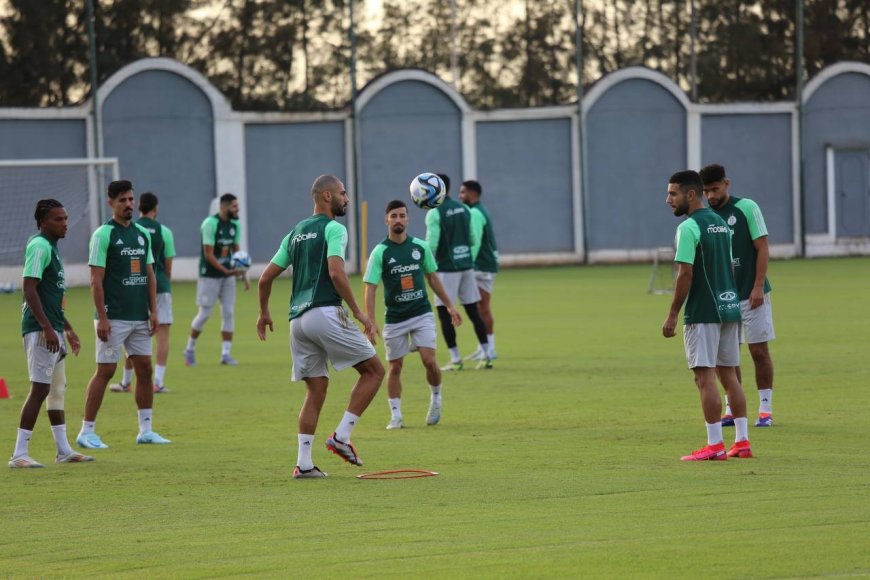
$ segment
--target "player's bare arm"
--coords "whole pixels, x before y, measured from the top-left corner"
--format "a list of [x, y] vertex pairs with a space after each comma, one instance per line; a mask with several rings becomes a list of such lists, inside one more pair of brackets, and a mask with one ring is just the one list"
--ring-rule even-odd
[[203, 251], [206, 262], [213, 267], [227, 276], [234, 275], [237, 271], [226, 268], [219, 262], [214, 253], [214, 245], [203, 244]]
[[149, 306], [149, 333], [153, 336], [156, 331], [158, 326], [157, 313], [156, 284], [156, 276], [154, 272], [152, 263], [146, 266], [146, 275], [148, 292]]
[[54, 353], [60, 351], [60, 340], [57, 334], [51, 325], [42, 307], [42, 303], [37, 292], [37, 287], [40, 282], [38, 278], [23, 277], [23, 292], [25, 301], [31, 311], [43, 330], [47, 351]]
[[377, 325], [376, 320], [376, 301], [377, 285], [366, 282], [364, 285], [364, 298], [366, 313], [369, 319], [373, 321], [377, 333], [379, 334], [380, 330]]
[[107, 342], [111, 332], [111, 328], [106, 311], [105, 296], [103, 288], [103, 283], [105, 275], [105, 268], [98, 266], [90, 266], [90, 277], [92, 298], [95, 305], [97, 316], [97, 320], [96, 333], [99, 340]]
[[754, 309], [762, 305], [764, 301], [764, 284], [767, 274], [769, 262], [769, 245], [767, 236], [762, 236], [752, 241], [757, 252], [756, 261], [756, 274], [753, 287], [749, 299], [750, 308]]
[[376, 325], [373, 320], [364, 313], [359, 307], [355, 299], [351, 286], [344, 269], [344, 260], [337, 256], [331, 256], [327, 258], [329, 274], [335, 288], [337, 292], [347, 305], [353, 316], [364, 326], [364, 333], [373, 344], [376, 344], [376, 338], [379, 333]]
[[266, 341], [266, 327], [270, 332], [274, 332], [273, 321], [270, 314], [269, 307], [269, 300], [274, 280], [285, 270], [270, 261], [260, 278], [258, 284], [259, 315], [256, 325], [258, 338], [262, 341]]
[[70, 351], [76, 356], [78, 356], [80, 351], [81, 343], [79, 338], [69, 321], [65, 317], [64, 322], [64, 327], [67, 340], [70, 347]]
[[677, 317], [688, 295], [692, 280], [693, 274], [693, 265], [680, 262], [678, 265], [678, 270], [672, 303], [667, 317], [662, 328], [663, 336], [667, 338], [674, 337], [676, 332]]
[[455, 308], [446, 292], [440, 279], [435, 272], [425, 274], [428, 283], [434, 292], [445, 306], [451, 318], [452, 324], [455, 326], [459, 326], [462, 322], [462, 318], [458, 311]]

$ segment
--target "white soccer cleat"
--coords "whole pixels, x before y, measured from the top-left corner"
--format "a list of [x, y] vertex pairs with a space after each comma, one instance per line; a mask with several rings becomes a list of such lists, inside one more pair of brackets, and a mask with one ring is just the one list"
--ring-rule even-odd
[[430, 400], [430, 404], [426, 419], [426, 423], [431, 426], [439, 423], [441, 418], [442, 405], [441, 401]]
[[388, 430], [400, 429], [404, 426], [402, 417], [392, 417], [386, 428]]
[[14, 469], [37, 468], [43, 468], [44, 466], [31, 457], [27, 455], [22, 455], [17, 457], [13, 457], [8, 463], [9, 467]]
[[65, 455], [57, 455], [56, 459], [56, 463], [62, 464], [63, 463], [68, 463], [89, 462], [94, 461], [94, 457], [86, 455], [80, 453], [75, 451], [71, 451], [71, 452]]
[[322, 471], [317, 467], [313, 465], [312, 469], [302, 470], [297, 465], [294, 469], [293, 476], [294, 479], [315, 478], [324, 478], [328, 476], [328, 474]]
[[485, 354], [479, 346], [478, 349], [472, 353], [468, 355], [463, 358], [464, 361], [477, 361], [486, 358]]
[[148, 432], [138, 435], [136, 441], [137, 444], [168, 444], [172, 441], [161, 436], [157, 433], [152, 431], [148, 431]]

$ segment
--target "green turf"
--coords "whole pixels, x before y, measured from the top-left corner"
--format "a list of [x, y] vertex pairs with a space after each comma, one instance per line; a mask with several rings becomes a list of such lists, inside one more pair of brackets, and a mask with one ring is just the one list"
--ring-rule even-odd
[[[680, 463], [678, 456], [704, 444], [705, 432], [692, 377], [685, 364], [681, 340], [660, 337], [670, 297], [646, 295], [650, 266], [627, 266], [510, 270], [499, 275], [495, 297], [499, 359], [494, 370], [445, 374], [443, 424], [425, 427], [427, 396], [420, 364], [406, 362], [404, 409], [406, 430], [385, 431], [389, 415], [384, 387], [353, 435], [366, 467], [343, 464], [322, 446], [341, 416], [354, 372], [335, 373], [316, 441], [315, 463], [331, 474], [327, 480], [294, 481], [296, 417], [304, 388], [290, 382], [287, 326], [281, 323], [265, 345], [254, 338], [255, 293], [239, 293], [235, 368], [219, 367], [218, 321], [210, 320], [198, 350], [200, 366], [189, 370], [180, 363], [185, 333], [194, 312], [192, 284], [175, 285], [176, 322], [167, 383], [174, 392], [156, 399], [155, 429], [175, 442], [167, 447], [137, 447], [132, 395], [107, 393], [97, 430], [112, 449], [96, 452], [96, 463], [56, 466], [47, 419], [41, 415], [31, 446], [32, 455], [48, 464], [45, 470], [0, 470], [0, 576], [206, 577], [240, 575], [295, 577], [567, 577], [676, 576], [769, 577], [870, 575], [870, 460], [868, 454], [870, 375], [868, 371], [870, 258], [775, 262], [771, 267], [777, 340], [771, 345], [776, 371], [775, 428], [750, 430], [756, 459], [696, 464]], [[0, 370], [15, 398], [0, 402], [0, 452], [11, 453], [27, 377], [18, 329], [19, 296], [0, 296]], [[87, 289], [75, 289], [68, 296], [72, 319], [86, 343], [82, 357], [69, 363], [67, 406], [71, 439], [79, 429], [86, 381], [93, 370], [93, 334]], [[401, 481], [359, 481], [354, 476], [363, 471], [406, 467], [436, 470], [439, 477]], [[285, 311], [290, 282], [283, 280], [274, 289], [272, 308], [276, 319]], [[460, 345], [467, 353], [474, 346], [470, 327], [461, 328]], [[758, 404], [753, 382], [749, 384], [750, 410]]]

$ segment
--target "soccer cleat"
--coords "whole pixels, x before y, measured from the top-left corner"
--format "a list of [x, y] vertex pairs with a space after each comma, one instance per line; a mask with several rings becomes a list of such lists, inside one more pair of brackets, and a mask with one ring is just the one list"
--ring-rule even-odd
[[95, 433], [89, 433], [87, 434], [79, 434], [76, 440], [77, 445], [82, 448], [91, 449], [105, 449], [110, 447], [102, 442], [100, 437]]
[[735, 442], [731, 448], [727, 453], [727, 457], [744, 458], [752, 458], [753, 456], [751, 449], [749, 440], [745, 440], [741, 441]]
[[435, 425], [439, 423], [441, 418], [442, 403], [440, 401], [430, 400], [430, 404], [427, 415], [426, 420], [426, 425]]
[[755, 423], [755, 427], [770, 427], [773, 425], [773, 421], [772, 414], [768, 413], [759, 413], [758, 417]]
[[486, 369], [493, 369], [493, 364], [492, 359], [488, 358], [483, 358], [485, 359], [480, 360], [475, 367], [475, 370]]
[[172, 392], [164, 385], [160, 385], [154, 384], [154, 388], [153, 389], [155, 394], [166, 393]]
[[152, 431], [148, 431], [148, 432], [138, 435], [136, 439], [136, 444], [167, 444], [171, 443], [171, 440], [166, 439], [161, 436], [157, 433]]
[[698, 461], [721, 460], [726, 460], [727, 456], [724, 444], [725, 443], [721, 442], [716, 444], [706, 446], [698, 450], [693, 451], [691, 454], [681, 457], [681, 461]]
[[350, 441], [346, 442], [342, 442], [336, 438], [336, 434], [335, 432], [326, 440], [326, 447], [332, 452], [351, 464], [359, 466], [364, 465], [361, 459], [358, 455], [353, 445]]
[[464, 357], [462, 361], [475, 361], [484, 360], [485, 356], [484, 352], [478, 346], [478, 349], [472, 353]]
[[400, 429], [403, 428], [403, 417], [392, 417], [386, 428], [388, 430]]
[[184, 361], [186, 366], [191, 367], [196, 366], [196, 360], [195, 351], [191, 349], [185, 349], [183, 353], [184, 357]]
[[731, 427], [735, 426], [734, 417], [730, 414], [726, 414], [721, 417], [721, 423], [722, 427]]
[[457, 362], [452, 362], [442, 367], [439, 369], [443, 372], [455, 371], [459, 371], [463, 370], [464, 366], [462, 361]]
[[74, 451], [70, 451], [70, 453], [63, 455], [57, 455], [55, 461], [60, 464], [63, 463], [68, 463], [89, 462], [94, 461], [94, 457], [85, 455]]
[[43, 468], [44, 466], [35, 460], [31, 457], [27, 455], [20, 456], [11, 458], [7, 465], [11, 468], [17, 469], [26, 468]]
[[316, 478], [323, 478], [329, 475], [315, 466], [307, 470], [302, 470], [297, 465], [294, 469], [293, 474], [293, 479]]
[[221, 365], [236, 366], [238, 366], [238, 361], [231, 356], [229, 355], [222, 355], [221, 360]]
[[114, 383], [109, 386], [110, 391], [123, 393], [130, 392], [130, 384], [125, 385], [124, 383]]

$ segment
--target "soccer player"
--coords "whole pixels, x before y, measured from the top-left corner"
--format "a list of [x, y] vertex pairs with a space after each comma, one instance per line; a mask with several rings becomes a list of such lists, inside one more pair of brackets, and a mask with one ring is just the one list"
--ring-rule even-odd
[[419, 351], [426, 373], [431, 395], [426, 421], [427, 425], [435, 425], [440, 421], [442, 408], [441, 373], [436, 357], [437, 330], [425, 285], [427, 281], [446, 308], [454, 326], [461, 325], [461, 320], [436, 273], [437, 267], [433, 254], [424, 241], [407, 235], [408, 215], [406, 203], [394, 199], [387, 204], [385, 220], [389, 236], [376, 246], [370, 255], [364, 277], [364, 290], [366, 313], [371, 320], [375, 321], [375, 300], [378, 284], [383, 280], [386, 311], [383, 335], [388, 363], [387, 379], [388, 395], [391, 417], [386, 429], [398, 429], [403, 427], [401, 404], [402, 383], [401, 378], [404, 357], [410, 352]]
[[[458, 300], [464, 307], [467, 317], [472, 323], [479, 342], [479, 350], [487, 355], [478, 366], [492, 367], [484, 324], [477, 307], [480, 296], [474, 277], [472, 253], [471, 249], [477, 242], [471, 227], [471, 214], [467, 207], [449, 196], [450, 179], [446, 174], [438, 174], [443, 181], [447, 190], [447, 194], [442, 204], [436, 208], [427, 210], [425, 221], [427, 229], [426, 241], [435, 256], [438, 268], [438, 275], [449, 297], [454, 301]], [[463, 360], [458, 347], [455, 330], [446, 307], [436, 295], [436, 305], [441, 327], [451, 358], [451, 363], [443, 367], [442, 371], [458, 371], [463, 369]]]
[[[235, 366], [239, 362], [230, 355], [234, 329], [234, 308], [236, 293], [236, 277], [241, 274], [232, 268], [231, 259], [234, 252], [238, 251], [241, 237], [241, 226], [239, 220], [239, 204], [235, 195], [226, 192], [220, 198], [220, 208], [217, 214], [205, 218], [201, 225], [201, 251], [199, 275], [197, 286], [197, 297], [198, 313], [192, 322], [190, 334], [184, 354], [185, 364], [194, 367], [196, 363], [195, 349], [197, 340], [217, 301], [221, 303], [222, 325], [221, 329], [222, 341], [221, 364]], [[244, 289], [248, 289], [247, 278]]]
[[135, 442], [142, 444], [166, 444], [171, 442], [152, 430], [153, 409], [152, 354], [151, 336], [157, 329], [156, 285], [150, 235], [146, 229], [132, 221], [134, 202], [133, 184], [126, 180], [112, 181], [108, 187], [108, 201], [113, 217], [97, 229], [91, 237], [89, 260], [92, 296], [96, 309], [96, 370], [88, 385], [82, 428], [76, 440], [80, 447], [94, 449], [108, 448], [95, 431], [95, 422], [108, 384], [115, 372], [123, 348], [132, 362], [136, 378], [135, 397], [138, 410], [139, 433]]
[[23, 280], [24, 302], [22, 320], [22, 331], [31, 387], [30, 392], [22, 408], [14, 452], [8, 464], [10, 468], [40, 468], [44, 466], [29, 455], [29, 443], [42, 403], [46, 401], [47, 412], [57, 450], [56, 463], [72, 463], [92, 461], [92, 457], [73, 451], [67, 438], [65, 421], [64, 398], [66, 384], [65, 361], [67, 346], [77, 356], [80, 350], [80, 341], [65, 315], [65, 280], [63, 264], [58, 249], [58, 240], [67, 236], [68, 214], [60, 202], [53, 199], [42, 199], [37, 202], [34, 215], [39, 232], [29, 239], [25, 249]]
[[[344, 269], [344, 259], [347, 240], [347, 229], [333, 218], [345, 215], [349, 200], [343, 183], [336, 176], [322, 175], [314, 181], [311, 192], [314, 203], [314, 215], [298, 223], [284, 239], [259, 280], [259, 313], [257, 331], [260, 340], [266, 340], [266, 328], [273, 332], [273, 322], [268, 308], [273, 281], [292, 265], [292, 292], [289, 311], [291, 340], [292, 380], [305, 382], [307, 391], [298, 421], [298, 456], [293, 478], [319, 478], [328, 475], [314, 466], [311, 452], [318, 420], [329, 387], [328, 360], [337, 372], [353, 366], [360, 375], [351, 393], [349, 404], [337, 428], [326, 442], [326, 448], [353, 465], [363, 464], [351, 440], [352, 430], [376, 394], [384, 377], [384, 369], [373, 348], [378, 330], [376, 324], [359, 308]], [[352, 314], [364, 327], [365, 336], [350, 319], [342, 301], [346, 303]]]
[[[154, 262], [153, 266], [157, 285], [157, 313], [158, 327], [155, 333], [156, 345], [156, 362], [154, 376], [154, 393], [168, 393], [169, 391], [164, 382], [169, 349], [169, 336], [170, 326], [173, 322], [171, 285], [172, 263], [176, 254], [173, 235], [170, 229], [156, 221], [159, 205], [158, 197], [153, 192], [146, 192], [140, 195], [139, 204], [140, 218], [135, 222], [147, 230], [151, 237]], [[126, 356], [122, 381], [109, 386], [112, 392], [129, 392], [132, 381], [133, 369], [132, 361]]]
[[[668, 184], [666, 201], [676, 216], [689, 216], [677, 228], [675, 261], [678, 267], [673, 298], [668, 315], [661, 329], [666, 338], [674, 337], [677, 317], [685, 302], [684, 321], [684, 342], [688, 365], [692, 369], [699, 392], [707, 430], [707, 445], [680, 459], [686, 461], [724, 460], [728, 457], [752, 458], [748, 432], [745, 397], [736, 373], [739, 362], [739, 341], [740, 309], [731, 262], [731, 234], [723, 219], [703, 204], [703, 185], [697, 172], [687, 170], [672, 174]], [[720, 418], [722, 406], [716, 383], [717, 372], [730, 399], [735, 418], [736, 434], [734, 445], [726, 453]]]
[[[772, 412], [773, 364], [767, 343], [775, 338], [770, 295], [771, 287], [767, 277], [769, 257], [768, 234], [762, 213], [757, 203], [747, 198], [739, 198], [729, 194], [730, 181], [726, 176], [724, 166], [712, 164], [706, 166], [699, 172], [704, 184], [704, 192], [710, 207], [726, 221], [732, 232], [732, 250], [736, 283], [742, 317], [740, 340], [748, 344], [749, 351], [754, 363], [756, 384], [759, 398], [758, 416], [755, 427], [770, 427], [773, 423]], [[734, 421], [727, 396], [726, 409], [721, 423], [727, 426], [733, 425]], [[742, 381], [741, 371], [739, 366], [737, 372], [738, 379]]]
[[[495, 349], [494, 320], [491, 307], [491, 299], [495, 277], [499, 270], [499, 258], [492, 220], [489, 211], [480, 201], [482, 193], [482, 186], [478, 181], [468, 180], [463, 182], [460, 188], [460, 201], [470, 208], [472, 219], [471, 224], [474, 231], [474, 237], [479, 241], [471, 248], [474, 261], [475, 280], [480, 296], [478, 307], [479, 312], [485, 326], [490, 359], [494, 360], [498, 357]], [[468, 360], [486, 360], [486, 354], [479, 350], [464, 358]]]

